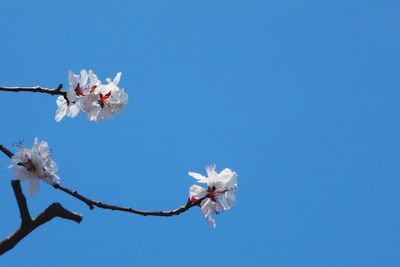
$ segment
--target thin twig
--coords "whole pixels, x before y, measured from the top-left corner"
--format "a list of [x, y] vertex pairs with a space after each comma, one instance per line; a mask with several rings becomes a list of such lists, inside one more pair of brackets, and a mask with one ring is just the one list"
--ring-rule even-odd
[[22, 192], [20, 185], [20, 181], [16, 180], [12, 180], [12, 185], [14, 192], [19, 208], [21, 215], [21, 224], [19, 228], [12, 234], [4, 240], [0, 242], [0, 255], [1, 255], [10, 250], [24, 238], [34, 230], [38, 227], [48, 222], [56, 217], [58, 217], [74, 221], [78, 223], [82, 222], [82, 217], [80, 214], [74, 213], [64, 208], [61, 204], [57, 203], [52, 204], [45, 210], [35, 218], [32, 220], [29, 214], [29, 211], [26, 202], [26, 200]]
[[[178, 215], [186, 211], [195, 206], [199, 206], [204, 199], [208, 198], [208, 195], [202, 198], [195, 201], [190, 201], [188, 200], [186, 204], [179, 207], [177, 209], [165, 211], [146, 211], [135, 209], [130, 207], [126, 207], [114, 205], [107, 204], [103, 202], [92, 200], [80, 194], [75, 190], [70, 189], [59, 184], [54, 184], [53, 187], [58, 190], [62, 191], [86, 204], [90, 209], [94, 209], [94, 207], [111, 210], [118, 211], [126, 212], [140, 215], [145, 216], [158, 216], [167, 217], [171, 216]], [[0, 150], [9, 157], [11, 158], [14, 154], [4, 147], [5, 146], [0, 145]]]
[[55, 88], [54, 89], [39, 87], [41, 86], [27, 87], [0, 87], [0, 91], [11, 92], [26, 92], [41, 93], [53, 95], [60, 95], [64, 96], [65, 99], [67, 99], [67, 93], [60, 90], [64, 87], [62, 86], [64, 85], [60, 84]]
[[129, 207], [125, 207], [114, 205], [107, 204], [99, 201], [92, 200], [80, 194], [76, 191], [65, 187], [59, 184], [54, 184], [53, 187], [64, 192], [85, 203], [90, 209], [94, 209], [95, 206], [99, 208], [112, 210], [125, 212], [132, 213], [145, 216], [158, 216], [167, 217], [181, 214], [182, 213], [195, 206], [199, 206], [200, 204], [207, 196], [193, 202], [189, 201], [184, 205], [178, 208], [173, 210], [163, 211], [145, 211], [136, 209]]
[[0, 151], [4, 153], [6, 156], [10, 158], [14, 156], [14, 154], [2, 145], [0, 143]]

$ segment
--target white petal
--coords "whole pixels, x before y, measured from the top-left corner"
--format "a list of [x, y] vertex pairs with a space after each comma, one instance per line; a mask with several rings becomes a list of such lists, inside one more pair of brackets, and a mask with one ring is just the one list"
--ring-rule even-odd
[[75, 89], [75, 88], [79, 82], [80, 79], [79, 75], [74, 74], [71, 70], [69, 70], [68, 75], [68, 77], [69, 85]]
[[31, 153], [36, 153], [38, 152], [38, 148], [39, 142], [37, 137], [34, 138], [34, 143], [31, 149]]
[[36, 196], [37, 193], [39, 188], [39, 180], [36, 178], [31, 178], [29, 183], [28, 186], [28, 194], [31, 198], [32, 197]]
[[70, 107], [69, 105], [69, 111], [68, 116], [72, 118], [76, 117], [78, 114], [80, 110], [78, 105], [74, 103], [71, 103]]
[[44, 159], [47, 160], [48, 156], [49, 158], [50, 151], [48, 145], [49, 144], [45, 141], [41, 141], [38, 147], [39, 156]]
[[213, 228], [217, 227], [216, 226], [215, 220], [211, 217], [213, 210], [213, 204], [211, 200], [212, 199], [206, 198], [201, 204], [201, 211], [203, 212], [204, 216]]
[[201, 174], [193, 172], [188, 172], [188, 175], [196, 179], [197, 180], [199, 181], [197, 182], [203, 183], [207, 183], [207, 177], [201, 175]]
[[80, 79], [79, 83], [82, 88], [85, 87], [88, 81], [88, 74], [86, 70], [84, 69], [82, 69], [80, 73]]
[[55, 120], [58, 122], [61, 121], [61, 120], [67, 113], [68, 106], [65, 104], [66, 105], [59, 106], [59, 107], [56, 112]]
[[68, 72], [68, 81], [70, 85], [73, 85], [74, 81], [75, 81], [73, 72], [70, 70]]
[[207, 190], [197, 185], [192, 185], [190, 188], [190, 196], [196, 199], [200, 199], [206, 196], [207, 194]]
[[89, 75], [89, 83], [92, 85], [99, 85], [101, 83], [97, 76], [96, 75], [92, 70], [89, 70], [88, 77]]
[[208, 177], [212, 177], [212, 176], [216, 175], [216, 174], [215, 170], [216, 166], [215, 164], [211, 164], [207, 166], [206, 165], [206, 170]]
[[234, 204], [235, 200], [235, 196], [233, 192], [229, 191], [224, 194], [225, 195], [220, 195], [216, 198], [216, 202], [218, 203], [217, 207], [221, 210], [226, 211], [230, 209]]
[[56, 101], [58, 107], [65, 105], [66, 105], [67, 101], [66, 103], [66, 99], [62, 96], [59, 96]]
[[113, 81], [114, 84], [117, 85], [118, 85], [119, 81], [120, 83], [121, 76], [121, 72], [118, 72], [115, 77]]
[[44, 178], [43, 181], [47, 183], [52, 185], [57, 184], [59, 183], [60, 179], [57, 175], [53, 174], [54, 175], [49, 175]]
[[226, 201], [229, 207], [229, 208], [233, 206], [236, 201], [236, 198], [234, 193], [230, 191], [227, 191], [225, 194]]
[[19, 180], [22, 182], [28, 179], [31, 175], [31, 173], [27, 171], [24, 167], [18, 166], [17, 166], [14, 172], [14, 176]]
[[218, 173], [218, 177], [215, 181], [215, 185], [217, 188], [217, 189], [222, 191], [232, 189], [236, 187], [237, 185], [237, 174], [238, 173], [234, 172], [228, 168], [225, 168], [219, 175]]
[[121, 103], [125, 105], [126, 103], [127, 105], [128, 99], [128, 94], [124, 91], [126, 90], [122, 89], [120, 91], [119, 100]]
[[[76, 93], [75, 88], [72, 88], [71, 86], [71, 88], [67, 90], [67, 97], [70, 102], [70, 103], [76, 101], [77, 97]], [[63, 96], [59, 96], [61, 97], [65, 99]]]
[[46, 172], [51, 174], [55, 174], [53, 173], [57, 172], [58, 168], [57, 164], [50, 158], [46, 161]]

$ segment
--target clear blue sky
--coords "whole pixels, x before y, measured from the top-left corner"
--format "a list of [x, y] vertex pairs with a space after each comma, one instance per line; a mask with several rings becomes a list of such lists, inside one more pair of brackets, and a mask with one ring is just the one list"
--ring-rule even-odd
[[[78, 118], [55, 123], [56, 98], [47, 95], [0, 93], [1, 120], [0, 143], [9, 146], [22, 139], [30, 147], [35, 136], [48, 141], [54, 153], [62, 183], [94, 199], [151, 210], [175, 208], [186, 201], [193, 179], [186, 175], [188, 171], [204, 172], [204, 165], [216, 162], [218, 170], [228, 166], [239, 173], [238, 204], [228, 213], [216, 216], [217, 228], [211, 229], [197, 208], [174, 218], [149, 218], [97, 209], [91, 211], [83, 204], [43, 184], [37, 197], [28, 200], [33, 216], [55, 201], [60, 201], [66, 208], [84, 214], [84, 221], [79, 225], [59, 218], [36, 230], [12, 250], [0, 258], [0, 266], [301, 266], [400, 266], [400, 122], [400, 1], [233, 1], [6, 1], [0, 3], [0, 84], [6, 86], [55, 86], [59, 83], [67, 84], [67, 70], [92, 69], [103, 79], [122, 71], [121, 87], [125, 87], [131, 99], [124, 113], [111, 121], [89, 123], [81, 113]], [[0, 194], [1, 212], [0, 237], [5, 237], [19, 226], [19, 215], [10, 185], [11, 171], [7, 170], [8, 160], [1, 155]]]

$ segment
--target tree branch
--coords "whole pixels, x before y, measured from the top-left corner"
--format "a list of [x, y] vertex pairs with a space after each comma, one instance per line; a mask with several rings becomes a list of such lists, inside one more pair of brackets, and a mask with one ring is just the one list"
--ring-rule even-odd
[[19, 180], [14, 180], [11, 182], [14, 192], [16, 198], [20, 213], [21, 221], [21, 225], [26, 226], [32, 223], [32, 219], [30, 215], [25, 196], [23, 195]]
[[20, 185], [20, 181], [16, 180], [12, 180], [12, 185], [19, 208], [21, 216], [21, 224], [19, 228], [12, 234], [4, 240], [0, 242], [0, 255], [1, 255], [10, 250], [24, 238], [34, 230], [38, 227], [48, 222], [56, 217], [58, 217], [74, 221], [78, 223], [82, 222], [82, 217], [80, 214], [74, 213], [65, 209], [61, 204], [57, 203], [52, 204], [45, 210], [34, 219], [31, 219], [24, 195], [23, 194]]
[[2, 145], [0, 143], [0, 151], [4, 153], [7, 157], [11, 158], [15, 155], [14, 154]]
[[146, 211], [135, 209], [130, 207], [126, 207], [107, 204], [99, 201], [92, 200], [80, 194], [76, 191], [65, 187], [59, 184], [54, 184], [53, 187], [66, 193], [72, 196], [85, 203], [90, 209], [94, 209], [96, 207], [104, 209], [120, 211], [125, 212], [132, 213], [145, 216], [158, 216], [167, 217], [171, 216], [178, 215], [186, 211], [195, 206], [199, 206], [202, 201], [208, 197], [208, 195], [200, 199], [193, 202], [189, 201], [185, 204], [176, 209], [167, 211]]
[[29, 87], [0, 87], [0, 91], [11, 92], [28, 92], [41, 93], [53, 95], [60, 95], [64, 96], [65, 99], [67, 99], [67, 93], [61, 90], [63, 87], [62, 83], [61, 85], [60, 83], [56, 88], [52, 89], [47, 88], [43, 88], [39, 86]]
[[[158, 216], [167, 217], [181, 214], [181, 213], [185, 212], [191, 208], [197, 206], [199, 206], [204, 199], [209, 198], [206, 196], [193, 202], [188, 200], [186, 204], [179, 207], [177, 209], [165, 211], [146, 211], [135, 209], [130, 207], [126, 207], [114, 205], [107, 204], [99, 201], [92, 200], [80, 194], [75, 190], [70, 189], [59, 184], [51, 185], [56, 189], [60, 190], [77, 199], [86, 204], [90, 209], [94, 209], [94, 207], [111, 210], [126, 212], [140, 215], [145, 216]], [[5, 146], [0, 145], [0, 150], [10, 158], [14, 155], [14, 154], [4, 147]]]

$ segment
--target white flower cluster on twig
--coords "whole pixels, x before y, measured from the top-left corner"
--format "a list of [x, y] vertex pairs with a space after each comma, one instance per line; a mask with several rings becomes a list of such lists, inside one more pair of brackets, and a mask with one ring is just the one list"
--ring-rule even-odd
[[122, 112], [124, 107], [128, 101], [128, 96], [124, 89], [119, 89], [118, 84], [122, 75], [118, 72], [114, 79], [106, 79], [107, 83], [103, 84], [91, 70], [87, 71], [83, 69], [80, 73], [80, 75], [75, 74], [70, 71], [68, 75], [69, 87], [66, 96], [59, 96], [57, 99], [57, 104], [58, 108], [56, 112], [55, 120], [58, 122], [65, 116], [73, 118], [77, 116], [80, 110], [86, 113], [87, 118], [91, 121], [98, 121], [102, 119], [110, 119], [114, 115]]
[[59, 183], [60, 178], [55, 174], [57, 171], [57, 165], [51, 158], [51, 153], [48, 146], [47, 142], [43, 141], [39, 142], [38, 138], [35, 138], [33, 146], [30, 150], [20, 145], [17, 152], [11, 159], [11, 163], [10, 167], [15, 166], [15, 170], [14, 175], [21, 181], [29, 180], [28, 189], [28, 194], [33, 197], [37, 194], [39, 187], [39, 180], [52, 185]]
[[192, 185], [190, 188], [190, 201], [196, 201], [207, 196], [200, 204], [202, 212], [212, 227], [216, 227], [215, 220], [211, 217], [212, 213], [218, 214], [231, 208], [236, 201], [234, 193], [237, 189], [237, 173], [226, 167], [222, 172], [218, 173], [215, 170], [215, 165], [211, 165], [206, 167], [207, 176], [192, 172], [189, 172], [189, 175], [196, 179], [200, 183], [207, 184], [208, 188], [206, 189], [197, 185]]

